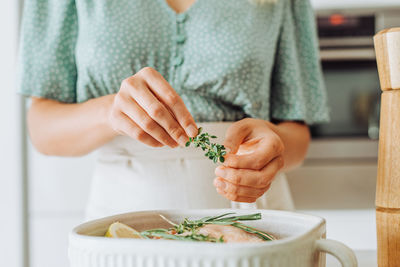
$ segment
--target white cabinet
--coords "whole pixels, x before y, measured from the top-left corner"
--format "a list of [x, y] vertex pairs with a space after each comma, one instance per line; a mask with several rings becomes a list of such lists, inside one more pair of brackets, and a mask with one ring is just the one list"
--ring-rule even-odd
[[306, 163], [304, 166], [288, 174], [290, 186], [294, 200], [298, 209], [374, 209], [377, 168], [377, 164], [376, 160], [351, 159], [345, 159], [343, 160], [336, 160]]
[[374, 209], [377, 168], [378, 142], [370, 140], [366, 138], [352, 138], [347, 139], [325, 139], [313, 141], [310, 147], [304, 164], [299, 168], [287, 174], [293, 197], [298, 209]]
[[84, 212], [89, 189], [93, 164], [93, 155], [88, 155], [84, 157], [74, 158], [50, 157], [39, 154], [30, 144], [29, 149], [29, 179], [30, 205], [29, 209], [30, 225], [30, 237], [31, 267], [68, 267], [67, 251], [68, 243], [68, 235], [72, 228], [82, 222], [84, 218]]
[[93, 155], [89, 155], [82, 157], [71, 158], [63, 157], [50, 157], [39, 154], [30, 144], [29, 149], [29, 171], [30, 175], [29, 179], [30, 197], [30, 212], [37, 214], [83, 214], [90, 184], [93, 165]]

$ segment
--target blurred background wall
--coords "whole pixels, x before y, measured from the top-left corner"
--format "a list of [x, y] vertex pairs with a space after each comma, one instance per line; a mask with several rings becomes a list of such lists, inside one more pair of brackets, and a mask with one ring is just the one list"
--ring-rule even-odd
[[24, 254], [24, 249], [27, 238], [25, 230], [26, 222], [25, 217], [26, 211], [23, 206], [24, 196], [22, 186], [25, 165], [23, 157], [23, 125], [22, 127], [23, 114], [22, 109], [23, 105], [22, 98], [16, 95], [15, 84], [15, 74], [18, 34], [18, 30], [20, 10], [20, 2], [15, 0], [0, 1], [0, 90], [1, 94], [0, 101], [0, 206], [1, 213], [0, 218], [0, 266], [21, 267], [27, 264], [28, 258]]

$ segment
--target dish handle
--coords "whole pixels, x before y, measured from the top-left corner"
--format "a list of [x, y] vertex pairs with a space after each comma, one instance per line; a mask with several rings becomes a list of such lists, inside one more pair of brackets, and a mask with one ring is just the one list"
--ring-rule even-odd
[[326, 239], [321, 239], [316, 241], [315, 245], [317, 250], [323, 252], [328, 253], [332, 255], [337, 258], [342, 265], [344, 267], [356, 267], [358, 266], [356, 257], [353, 251], [348, 247], [342, 243], [334, 240]]

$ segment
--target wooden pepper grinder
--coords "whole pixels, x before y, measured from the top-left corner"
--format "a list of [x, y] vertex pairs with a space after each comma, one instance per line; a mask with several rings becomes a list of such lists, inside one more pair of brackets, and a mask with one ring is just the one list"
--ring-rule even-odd
[[400, 267], [400, 28], [393, 28], [384, 30], [375, 35], [374, 40], [380, 81], [382, 92], [381, 107], [379, 147], [376, 199], [377, 246], [378, 250], [378, 267]]

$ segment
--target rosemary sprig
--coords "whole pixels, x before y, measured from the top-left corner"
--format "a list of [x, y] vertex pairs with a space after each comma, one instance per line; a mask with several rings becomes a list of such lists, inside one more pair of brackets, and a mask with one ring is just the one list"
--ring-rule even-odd
[[[212, 237], [203, 235], [198, 233], [198, 229], [203, 226], [207, 224], [230, 225], [238, 228], [249, 233], [254, 234], [267, 241], [275, 240], [275, 238], [269, 234], [251, 227], [247, 226], [239, 221], [257, 220], [261, 219], [261, 214], [259, 213], [237, 216], [227, 216], [235, 213], [227, 213], [222, 215], [214, 216], [209, 216], [202, 218], [198, 220], [190, 220], [185, 218], [182, 223], [178, 224], [174, 224], [174, 227], [170, 229], [154, 229], [141, 232], [141, 235], [147, 238], [156, 237], [168, 239], [179, 240], [183, 240], [217, 242], [224, 242], [223, 236], [217, 239]], [[177, 235], [175, 235], [170, 233], [173, 229]]]
[[218, 243], [223, 243], [224, 241], [222, 236], [219, 238], [215, 238], [207, 235], [199, 234], [195, 232], [190, 233], [186, 235], [177, 235], [171, 234], [166, 231], [164, 232], [160, 231], [148, 230], [149, 231], [145, 231], [141, 232], [141, 235], [147, 237], [147, 238], [151, 237], [155, 237], [174, 240], [189, 241], [202, 241]]
[[191, 143], [193, 143], [195, 147], [199, 147], [204, 151], [206, 151], [205, 156], [207, 157], [215, 163], [219, 162], [223, 163], [225, 159], [223, 158], [226, 154], [226, 148], [222, 145], [215, 143], [211, 143], [210, 139], [214, 139], [217, 138], [217, 137], [208, 133], [202, 133], [202, 129], [201, 126], [198, 130], [198, 135], [195, 137], [190, 137], [188, 142], [186, 143], [186, 147], [190, 146]]

